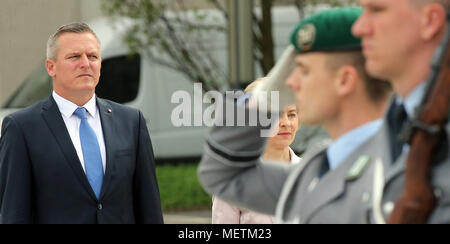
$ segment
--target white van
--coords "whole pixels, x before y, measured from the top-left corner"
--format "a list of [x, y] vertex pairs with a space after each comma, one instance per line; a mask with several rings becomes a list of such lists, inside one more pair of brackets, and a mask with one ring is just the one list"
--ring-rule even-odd
[[[120, 25], [111, 26], [111, 20], [107, 18], [102, 18], [88, 23], [100, 39], [103, 58], [100, 82], [96, 90], [98, 96], [141, 110], [146, 119], [154, 150], [156, 159], [198, 158], [202, 155], [204, 140], [208, 128], [204, 126], [180, 127], [174, 126], [171, 121], [172, 110], [179, 104], [171, 104], [171, 97], [176, 91], [183, 90], [189, 92], [193, 98], [194, 84], [179, 72], [155, 62], [143, 53], [138, 54], [130, 57], [127, 46], [122, 41], [130, 20], [122, 20]], [[6, 115], [35, 103], [48, 97], [52, 90], [52, 81], [46, 71], [44, 61], [40, 66], [26, 78], [22, 84], [0, 111], [0, 123]], [[293, 7], [277, 7], [273, 9], [275, 54], [277, 58], [288, 45], [290, 33], [299, 20], [298, 11]], [[216, 58], [224, 73], [227, 74], [227, 40], [226, 33], [214, 35], [205, 35], [205, 43], [210, 51], [210, 55]], [[303, 151], [306, 147], [304, 138], [297, 138], [294, 148], [298, 151]], [[256, 77], [262, 76], [260, 70], [255, 65]], [[302, 131], [306, 133], [305, 137], [310, 137], [312, 133], [303, 128]], [[218, 11], [210, 10], [213, 14], [217, 15]]]

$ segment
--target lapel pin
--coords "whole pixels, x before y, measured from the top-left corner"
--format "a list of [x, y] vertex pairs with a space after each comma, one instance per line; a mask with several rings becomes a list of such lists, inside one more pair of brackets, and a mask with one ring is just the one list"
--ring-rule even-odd
[[358, 158], [358, 159], [353, 165], [351, 169], [349, 171], [347, 175], [346, 180], [350, 180], [348, 181], [354, 180], [360, 177], [364, 171], [367, 167], [370, 161], [371, 157], [367, 155], [363, 155]]
[[112, 113], [112, 109], [108, 109], [107, 111], [108, 113]]

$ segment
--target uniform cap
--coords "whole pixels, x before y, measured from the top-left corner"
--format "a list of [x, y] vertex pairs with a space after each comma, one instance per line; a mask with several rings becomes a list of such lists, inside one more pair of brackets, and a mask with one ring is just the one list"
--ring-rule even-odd
[[300, 22], [291, 35], [291, 42], [296, 49], [297, 53], [318, 52], [346, 51], [361, 50], [361, 39], [354, 36], [351, 32], [352, 27], [354, 23], [362, 13], [362, 9], [358, 8], [336, 8], [329, 10], [323, 11], [308, 18]]

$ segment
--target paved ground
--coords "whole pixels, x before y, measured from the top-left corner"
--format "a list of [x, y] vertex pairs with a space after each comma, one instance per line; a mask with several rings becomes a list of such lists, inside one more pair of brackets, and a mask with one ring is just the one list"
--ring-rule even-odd
[[211, 210], [202, 210], [200, 211], [175, 212], [165, 213], [164, 212], [163, 216], [165, 224], [211, 224]]

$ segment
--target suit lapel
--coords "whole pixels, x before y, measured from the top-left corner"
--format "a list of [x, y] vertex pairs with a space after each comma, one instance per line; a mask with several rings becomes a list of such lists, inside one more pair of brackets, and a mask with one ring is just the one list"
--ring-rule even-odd
[[66, 161], [70, 166], [83, 187], [85, 188], [94, 199], [96, 199], [95, 195], [88, 181], [71, 139], [61, 114], [57, 105], [52, 96], [46, 101], [44, 103], [42, 109], [42, 116], [47, 125], [58, 143], [60, 148], [64, 155], [66, 159]]
[[103, 100], [97, 97], [97, 105], [99, 109], [100, 116], [105, 144], [106, 156], [106, 163], [105, 176], [103, 182], [100, 197], [101, 200], [106, 193], [108, 188], [111, 183], [111, 179], [112, 179], [115, 168], [114, 161], [114, 143], [113, 145], [114, 137], [114, 130], [113, 115], [113, 111], [109, 105]]

